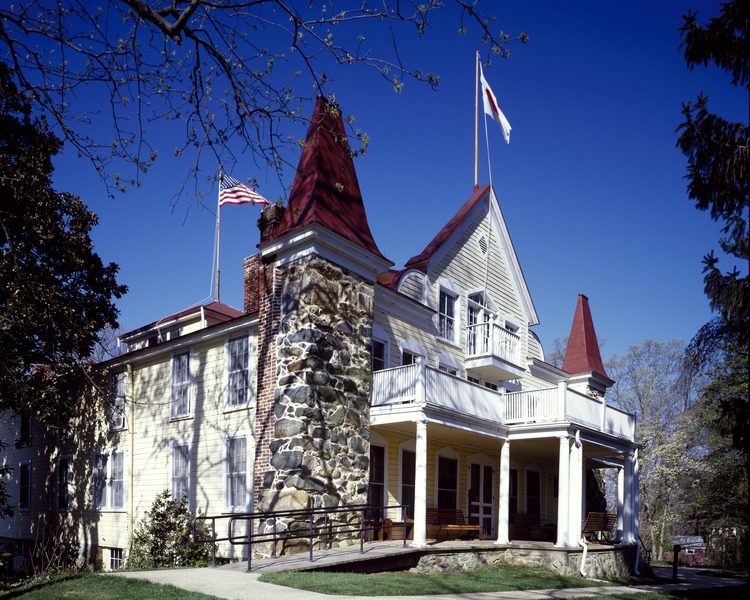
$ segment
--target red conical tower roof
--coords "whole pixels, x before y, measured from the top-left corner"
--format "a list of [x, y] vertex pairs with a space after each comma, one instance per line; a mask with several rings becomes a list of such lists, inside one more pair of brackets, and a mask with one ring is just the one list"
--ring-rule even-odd
[[583, 294], [579, 294], [573, 322], [570, 332], [562, 369], [568, 373], [575, 374], [594, 372], [605, 377], [608, 377], [604, 368], [596, 335], [587, 297]]
[[275, 233], [276, 238], [314, 223], [318, 224], [385, 260], [375, 242], [369, 227], [340, 109], [335, 105], [318, 96], [284, 216]]

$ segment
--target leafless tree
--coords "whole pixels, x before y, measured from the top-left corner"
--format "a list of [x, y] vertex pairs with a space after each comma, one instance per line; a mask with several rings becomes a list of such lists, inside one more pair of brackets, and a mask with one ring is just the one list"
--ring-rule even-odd
[[[142, 175], [155, 163], [158, 151], [154, 125], [164, 121], [178, 122], [184, 130], [173, 150], [176, 155], [189, 155], [189, 165], [179, 191], [191, 180], [199, 183], [202, 159], [231, 168], [240, 155], [280, 175], [288, 161], [286, 150], [301, 142], [288, 134], [288, 124], [305, 119], [300, 103], [314, 95], [327, 93], [328, 73], [345, 65], [364, 65], [399, 91], [408, 79], [436, 86], [440, 76], [402, 62], [398, 47], [408, 35], [426, 35], [437, 12], [450, 11], [458, 34], [476, 33], [485, 45], [487, 62], [491, 56], [506, 56], [511, 39], [527, 40], [524, 34], [513, 38], [496, 29], [496, 19], [482, 11], [479, 0], [188, 0], [57, 0], [22, 0], [0, 6], [0, 59], [12, 65], [16, 84], [52, 122], [57, 133], [95, 166], [110, 193], [138, 185]], [[354, 153], [366, 150], [368, 138], [350, 122], [352, 137], [358, 140]], [[125, 166], [132, 175], [124, 176], [116, 170]]]

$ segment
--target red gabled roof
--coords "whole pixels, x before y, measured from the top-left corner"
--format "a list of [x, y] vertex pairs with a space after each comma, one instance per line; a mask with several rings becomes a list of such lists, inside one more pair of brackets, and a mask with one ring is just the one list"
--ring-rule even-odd
[[419, 255], [413, 257], [406, 262], [405, 268], [419, 268], [433, 256], [464, 220], [477, 204], [481, 200], [489, 193], [490, 185], [486, 184], [484, 186], [477, 188], [473, 194]]
[[341, 113], [339, 107], [318, 96], [284, 216], [276, 231], [276, 238], [314, 223], [320, 225], [385, 260], [370, 231]]
[[587, 298], [582, 292], [579, 296], [573, 322], [568, 339], [568, 343], [562, 367], [563, 370], [571, 374], [594, 372], [607, 377], [600, 354], [600, 350]]
[[159, 320], [117, 336], [121, 339], [126, 339], [158, 327], [163, 324], [170, 323], [197, 312], [202, 307], [206, 314], [216, 316], [223, 320], [229, 320], [244, 315], [245, 313], [229, 305], [214, 301], [207, 304], [198, 304], [163, 318]]

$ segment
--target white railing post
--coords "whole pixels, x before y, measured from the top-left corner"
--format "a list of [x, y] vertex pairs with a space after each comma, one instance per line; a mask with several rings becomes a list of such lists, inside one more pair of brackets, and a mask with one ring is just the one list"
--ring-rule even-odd
[[415, 404], [423, 406], [426, 402], [426, 385], [427, 387], [426, 376], [427, 372], [426, 365], [426, 359], [418, 355], [415, 359], [414, 369], [416, 369], [415, 386]]
[[567, 381], [560, 381], [558, 384], [558, 405], [557, 420], [564, 421], [566, 417], [567, 411], [567, 390], [568, 386]]

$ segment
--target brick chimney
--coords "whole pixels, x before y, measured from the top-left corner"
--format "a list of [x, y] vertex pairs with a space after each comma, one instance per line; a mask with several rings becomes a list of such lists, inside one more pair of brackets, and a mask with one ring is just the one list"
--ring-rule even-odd
[[[263, 303], [263, 296], [269, 292], [269, 283], [265, 278], [265, 270], [260, 253], [244, 259], [244, 311], [248, 314], [258, 313]], [[266, 243], [275, 239], [277, 230], [286, 209], [278, 204], [273, 204], [262, 211], [257, 223], [260, 234], [260, 244]]]

